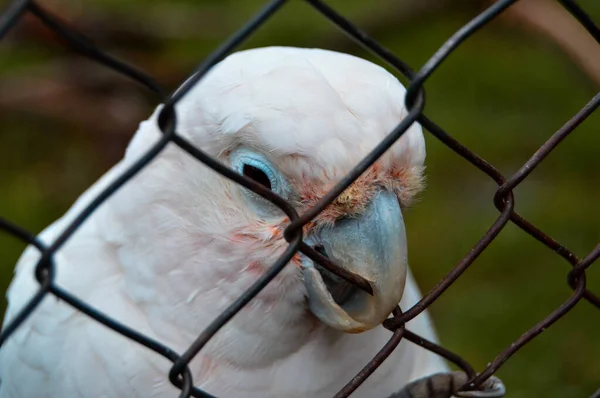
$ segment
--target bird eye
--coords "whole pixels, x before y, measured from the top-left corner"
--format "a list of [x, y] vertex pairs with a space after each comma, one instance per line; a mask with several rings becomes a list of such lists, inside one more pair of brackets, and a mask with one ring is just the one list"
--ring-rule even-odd
[[248, 164], [243, 164], [243, 175], [249, 178], [262, 185], [266, 188], [270, 190], [272, 189], [272, 185], [270, 180], [266, 173], [258, 168]]
[[[249, 148], [241, 147], [233, 151], [230, 155], [230, 162], [233, 169], [246, 177], [251, 179], [285, 199], [289, 199], [292, 194], [292, 190], [290, 184], [284, 176], [270, 160], [263, 154]], [[275, 216], [280, 216], [282, 213], [280, 209], [272, 203], [256, 193], [249, 189], [241, 187], [241, 191], [246, 199], [247, 203], [256, 213], [262, 217], [267, 218]]]

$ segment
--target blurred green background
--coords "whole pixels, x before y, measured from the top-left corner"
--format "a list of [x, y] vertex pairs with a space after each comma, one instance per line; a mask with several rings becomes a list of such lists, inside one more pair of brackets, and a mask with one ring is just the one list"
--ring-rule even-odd
[[[149, 115], [156, 102], [143, 88], [67, 50], [33, 18], [27, 16], [0, 44], [0, 215], [37, 233], [65, 212], [75, 199], [119, 158], [138, 123]], [[452, 135], [508, 175], [514, 173], [546, 139], [580, 109], [598, 91], [600, 50], [569, 22], [570, 18], [550, 0], [524, 0], [521, 6], [493, 22], [459, 47], [427, 82], [426, 114]], [[508, 225], [469, 270], [430, 308], [443, 345], [459, 353], [479, 369], [568, 298], [571, 292], [565, 281], [569, 266], [565, 261], [513, 225]], [[96, 41], [101, 47], [151, 73], [164, 85], [173, 89], [213, 49], [258, 9], [263, 0], [209, 1], [89, 0], [85, 1], [40, 1]], [[471, 248], [499, 216], [492, 203], [495, 183], [427, 133], [428, 155], [428, 188], [421, 201], [406, 213], [411, 266], [423, 291], [429, 291]], [[599, 181], [600, 115], [597, 111], [570, 136], [515, 190], [517, 210], [533, 223], [583, 258], [600, 240]], [[508, 397], [588, 397], [600, 387], [600, 311], [583, 301], [575, 309], [516, 354], [498, 372], [509, 390]], [[419, 68], [446, 39], [487, 5], [485, 1], [403, 0], [338, 0], [329, 2], [415, 68]], [[301, 1], [292, 1], [242, 47], [282, 45], [328, 48], [374, 59]], [[0, 291], [8, 287], [15, 262], [25, 245], [5, 235], [0, 235]], [[588, 271], [588, 288], [600, 292], [600, 265]], [[580, 4], [600, 22], [600, 1], [582, 0]]]

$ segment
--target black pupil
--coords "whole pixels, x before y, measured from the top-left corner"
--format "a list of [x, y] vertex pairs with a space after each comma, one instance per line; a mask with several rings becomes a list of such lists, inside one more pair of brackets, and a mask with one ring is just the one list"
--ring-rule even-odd
[[267, 175], [261, 170], [257, 168], [250, 165], [245, 164], [243, 168], [243, 174], [247, 177], [262, 185], [268, 189], [271, 189], [271, 183]]

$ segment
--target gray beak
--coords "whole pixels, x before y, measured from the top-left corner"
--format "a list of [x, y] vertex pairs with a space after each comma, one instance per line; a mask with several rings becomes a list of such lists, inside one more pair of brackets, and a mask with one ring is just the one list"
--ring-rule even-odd
[[324, 269], [303, 255], [302, 265], [304, 281], [307, 289], [309, 309], [323, 322], [333, 328], [350, 333], [359, 333], [375, 327], [383, 322], [396, 307], [402, 298], [408, 266], [407, 261], [406, 235], [402, 213], [396, 195], [386, 191], [379, 191], [361, 216], [337, 220], [332, 228], [325, 229], [307, 238], [306, 243], [315, 247], [338, 265], [353, 273], [360, 275], [369, 282], [373, 290], [372, 296]]

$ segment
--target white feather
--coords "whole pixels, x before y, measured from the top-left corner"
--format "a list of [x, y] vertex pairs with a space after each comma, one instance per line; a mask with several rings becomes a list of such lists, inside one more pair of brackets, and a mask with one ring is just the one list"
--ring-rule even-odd
[[[236, 238], [235, 232], [252, 224], [257, 218], [239, 198], [239, 188], [170, 143], [154, 161], [97, 209], [55, 256], [58, 285], [119, 321], [182, 352], [214, 318], [256, 280], [262, 270], [248, 266], [256, 261], [269, 266], [285, 248], [285, 243], [263, 248], [259, 243]], [[224, 161], [227, 150], [241, 144], [261, 150], [292, 180], [304, 176], [333, 182], [344, 175], [406, 116], [403, 86], [383, 68], [353, 56], [323, 50], [273, 47], [234, 53], [217, 66], [178, 104], [179, 132], [197, 146]], [[381, 327], [359, 335], [342, 334], [322, 326], [305, 309], [303, 285], [298, 270], [291, 264], [249, 305], [245, 308], [198, 354], [191, 367], [196, 385], [219, 397], [330, 397], [351, 379], [386, 342], [391, 334]], [[179, 391], [168, 382], [169, 361], [92, 320], [49, 295], [0, 350], [0, 398], [63, 397], [173, 397]], [[404, 341], [353, 397], [383, 397], [399, 390], [407, 381], [446, 369], [446, 365], [433, 354]], [[141, 156], [161, 135], [155, 123], [159, 108], [149, 120], [141, 124], [122, 161], [83, 194], [70, 210], [40, 235], [49, 244], [98, 193]], [[9, 304], [4, 323], [12, 319], [38, 289], [33, 274], [38, 254], [29, 247], [20, 259], [8, 295]], [[420, 127], [416, 123], [384, 157], [383, 164], [401, 160], [407, 167], [423, 165], [426, 149]], [[426, 312], [409, 323], [409, 329], [435, 342], [436, 338]], [[407, 310], [421, 295], [410, 275], [401, 305]]]

